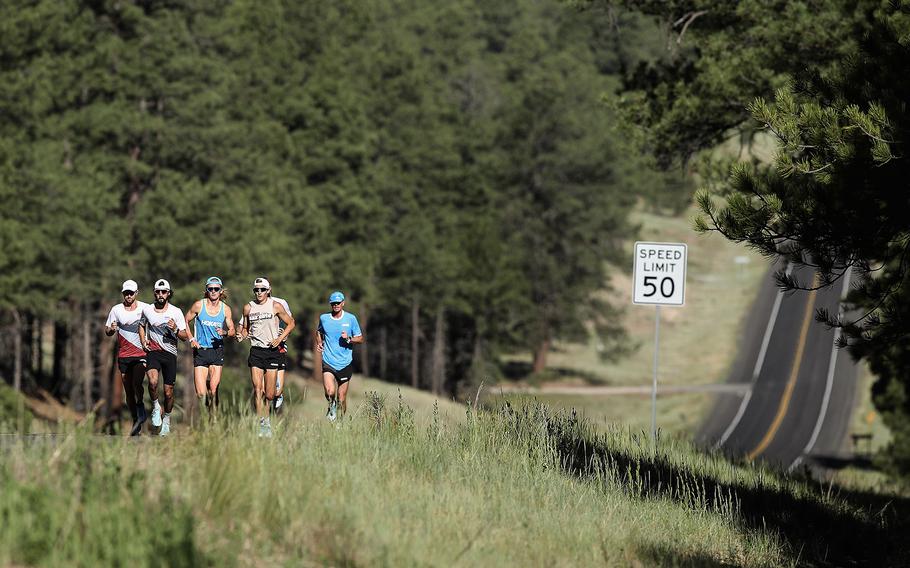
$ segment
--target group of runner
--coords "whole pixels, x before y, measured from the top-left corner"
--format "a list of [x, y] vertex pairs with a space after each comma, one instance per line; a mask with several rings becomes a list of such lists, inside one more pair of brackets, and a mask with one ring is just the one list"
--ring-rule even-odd
[[[245, 304], [236, 328], [231, 308], [227, 304], [227, 292], [220, 277], [212, 276], [205, 281], [204, 294], [186, 313], [170, 303], [172, 292], [170, 284], [165, 278], [155, 281], [153, 305], [138, 300], [139, 285], [133, 280], [122, 282], [123, 301], [112, 307], [106, 322], [106, 335], [118, 335], [118, 367], [128, 408], [133, 420], [130, 435], [139, 435], [149, 416], [144, 401], [143, 379], [148, 376], [148, 391], [152, 402], [151, 423], [161, 437], [170, 434], [170, 416], [173, 409], [177, 369], [177, 340], [188, 342], [193, 349], [194, 387], [201, 406], [214, 418], [219, 404], [218, 390], [223, 370], [225, 338], [234, 337], [239, 343], [249, 338], [251, 345], [248, 360], [250, 371], [254, 404], [259, 423], [259, 437], [272, 437], [270, 414], [280, 412], [283, 406], [284, 374], [287, 367], [287, 338], [297, 327], [287, 302], [271, 295], [271, 285], [265, 277], [256, 278], [252, 287], [254, 299]], [[324, 393], [328, 403], [327, 418], [333, 422], [346, 411], [346, 395], [353, 372], [352, 347], [365, 341], [356, 316], [344, 310], [345, 298], [343, 292], [335, 291], [329, 295], [330, 312], [321, 315], [314, 336], [315, 352], [321, 356]], [[164, 382], [164, 407], [159, 402], [159, 383]]]

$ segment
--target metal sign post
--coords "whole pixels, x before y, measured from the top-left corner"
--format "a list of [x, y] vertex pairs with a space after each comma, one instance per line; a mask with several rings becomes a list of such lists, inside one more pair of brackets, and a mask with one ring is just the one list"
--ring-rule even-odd
[[660, 317], [660, 305], [655, 305], [655, 343], [653, 359], [653, 375], [651, 399], [652, 399], [651, 420], [651, 432], [652, 442], [656, 442], [656, 400], [657, 392], [659, 353], [659, 339]]
[[683, 243], [666, 243], [636, 242], [633, 272], [633, 303], [640, 305], [655, 305], [655, 337], [652, 386], [651, 433], [652, 441], [656, 447], [657, 430], [656, 421], [656, 406], [659, 359], [660, 305], [683, 306], [685, 298], [685, 281], [687, 262], [687, 246]]

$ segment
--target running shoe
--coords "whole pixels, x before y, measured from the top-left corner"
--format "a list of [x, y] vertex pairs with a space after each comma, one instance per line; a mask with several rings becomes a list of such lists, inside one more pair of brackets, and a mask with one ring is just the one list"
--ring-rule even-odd
[[161, 412], [160, 405], [158, 401], [154, 401], [153, 406], [151, 417], [151, 423], [153, 427], [158, 427], [162, 426]]
[[165, 415], [162, 422], [161, 427], [159, 434], [160, 437], [168, 436], [170, 431], [170, 415]]
[[274, 403], [274, 407], [276, 412], [280, 412], [281, 409], [283, 404], [283, 395], [279, 395], [275, 400]]
[[337, 403], [334, 401], [332, 401], [329, 406], [327, 414], [327, 418], [330, 422], [334, 422], [337, 417]]
[[260, 438], [265, 437], [271, 437], [271, 430], [269, 426], [264, 418], [260, 418], [259, 425], [259, 431], [258, 435]]
[[137, 416], [133, 424], [130, 432], [130, 436], [137, 436], [141, 434], [142, 427], [147, 418], [147, 412], [143, 404], [137, 407]]

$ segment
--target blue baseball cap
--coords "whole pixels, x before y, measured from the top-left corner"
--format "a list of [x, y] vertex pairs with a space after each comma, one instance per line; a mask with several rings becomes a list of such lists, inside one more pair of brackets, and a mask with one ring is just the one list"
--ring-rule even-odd
[[211, 284], [216, 284], [220, 286], [223, 286], [222, 280], [219, 277], [215, 276], [211, 276], [213, 277], [209, 277], [206, 281], [206, 286], [210, 285]]
[[331, 293], [329, 297], [329, 303], [342, 302], [346, 299], [344, 295], [341, 291], [336, 291]]

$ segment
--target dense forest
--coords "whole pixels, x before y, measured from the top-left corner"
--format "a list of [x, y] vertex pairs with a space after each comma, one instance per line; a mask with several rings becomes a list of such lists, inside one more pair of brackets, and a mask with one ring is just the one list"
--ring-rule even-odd
[[[603, 96], [621, 89], [623, 75], [664, 52], [656, 26], [639, 16], [602, 7], [579, 10], [558, 2], [527, 0], [506, 4], [464, 0], [450, 2], [178, 1], [4, 2], [0, 10], [0, 247], [1, 372], [8, 382], [31, 393], [41, 388], [83, 410], [110, 396], [114, 344], [103, 335], [103, 321], [126, 278], [140, 282], [140, 299], [149, 301], [153, 279], [167, 278], [175, 289], [173, 303], [184, 309], [201, 295], [205, 277], [222, 276], [236, 306], [248, 300], [251, 279], [265, 275], [292, 307], [302, 329], [311, 329], [331, 290], [344, 289], [369, 338], [357, 362], [364, 373], [454, 395], [499, 373], [499, 356], [508, 350], [534, 354], [535, 369], [542, 369], [552, 341], [599, 335], [608, 356], [622, 354], [625, 338], [614, 317], [618, 307], [601, 300], [610, 261], [623, 261], [621, 243], [635, 234], [627, 215], [641, 195], [660, 207], [680, 207], [679, 173], [654, 173], [652, 159], [634, 148]], [[303, 331], [293, 338], [298, 366], [312, 338]]]

